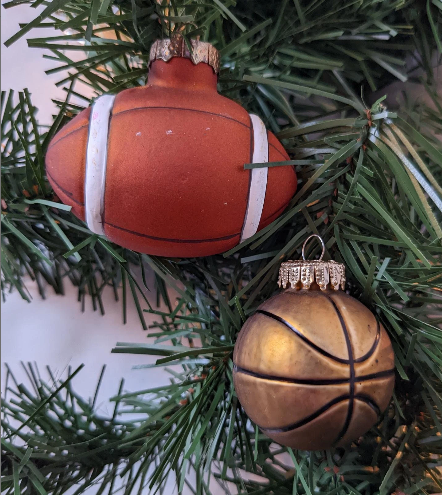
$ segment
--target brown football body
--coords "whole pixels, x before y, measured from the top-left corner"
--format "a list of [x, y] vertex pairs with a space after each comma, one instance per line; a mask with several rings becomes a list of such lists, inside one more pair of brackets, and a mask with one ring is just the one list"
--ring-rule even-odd
[[289, 289], [266, 301], [246, 323], [239, 334], [234, 353], [234, 384], [240, 402], [249, 416], [265, 434], [278, 443], [302, 450], [318, 450], [347, 444], [361, 436], [378, 421], [379, 416], [388, 406], [394, 386], [394, 356], [390, 340], [385, 330], [370, 311], [354, 298], [340, 291], [313, 291]]
[[[205, 256], [226, 251], [239, 243], [247, 206], [251, 170], [244, 170], [244, 164], [252, 162], [253, 142], [253, 131], [249, 114], [241, 106], [217, 93], [217, 76], [209, 65], [202, 63], [195, 65], [189, 59], [173, 58], [168, 63], [157, 59], [151, 66], [147, 87], [124, 90], [116, 96], [110, 119], [108, 138], [107, 166], [102, 220], [106, 237], [118, 244], [136, 251], [162, 256], [179, 257]], [[72, 206], [73, 214], [85, 220], [84, 188], [86, 152], [91, 111], [89, 107], [73, 119], [53, 139], [46, 154], [46, 167], [48, 178], [56, 193], [64, 203]], [[293, 166], [269, 167], [266, 193], [259, 229], [273, 221], [285, 208], [296, 190], [297, 181]], [[283, 147], [272, 133], [268, 131], [269, 162], [290, 160]]]

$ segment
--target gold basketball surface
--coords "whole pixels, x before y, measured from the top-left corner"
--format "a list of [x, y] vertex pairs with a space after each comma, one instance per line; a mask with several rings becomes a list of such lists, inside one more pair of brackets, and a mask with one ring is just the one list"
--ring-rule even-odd
[[370, 311], [354, 298], [340, 291], [298, 291], [289, 289], [273, 297], [261, 305], [253, 316], [249, 318], [239, 334], [234, 353], [234, 384], [240, 402], [248, 415], [268, 437], [280, 444], [303, 450], [318, 450], [347, 444], [361, 436], [377, 422], [380, 415], [388, 406], [394, 386], [394, 356], [390, 340], [384, 328]]

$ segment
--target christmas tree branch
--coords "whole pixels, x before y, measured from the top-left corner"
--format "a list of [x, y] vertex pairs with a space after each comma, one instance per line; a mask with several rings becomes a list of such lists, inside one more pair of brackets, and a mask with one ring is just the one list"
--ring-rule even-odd
[[[45, 2], [45, 11], [8, 43], [44, 24], [70, 32], [50, 38], [28, 40], [30, 46], [47, 48], [56, 66], [49, 71], [69, 70], [60, 81], [69, 95], [49, 131], [38, 127], [28, 93], [2, 95], [2, 224], [2, 294], [14, 289], [29, 300], [23, 276], [35, 280], [43, 297], [48, 284], [61, 294], [66, 277], [77, 286], [83, 306], [89, 293], [95, 308], [102, 310], [101, 291], [123, 287], [123, 316], [129, 288], [144, 327], [143, 311], [158, 317], [146, 333], [154, 342], [118, 344], [113, 351], [160, 356], [155, 365], [171, 372], [171, 384], [134, 392], [120, 388], [113, 417], [100, 419], [92, 404], [75, 395], [69, 382], [62, 387], [67, 393], [52, 394], [63, 381], [50, 386], [29, 369], [32, 391], [17, 383], [10, 387], [3, 408], [6, 493], [63, 493], [75, 485], [78, 494], [96, 484], [100, 493], [114, 493], [122, 481], [126, 493], [161, 490], [169, 474], [174, 473], [179, 490], [188, 487], [194, 493], [211, 493], [210, 482], [216, 479], [224, 490], [239, 493], [389, 493], [395, 488], [406, 493], [440, 493], [442, 416], [441, 255], [442, 148], [440, 142], [442, 104], [435, 88], [430, 50], [439, 50], [440, 6], [436, 1], [423, 6], [418, 2], [283, 2], [276, 4], [245, 2], [162, 2]], [[300, 188], [285, 212], [273, 223], [224, 256], [182, 260], [143, 255], [123, 249], [92, 233], [56, 199], [44, 174], [44, 157], [51, 135], [82, 107], [70, 101], [71, 95], [83, 95], [82, 82], [99, 94], [142, 85], [146, 75], [150, 42], [175, 27], [189, 36], [197, 23], [202, 38], [215, 43], [222, 53], [221, 91], [264, 119], [285, 145], [291, 160], [271, 166], [296, 166]], [[392, 338], [396, 356], [397, 384], [391, 405], [373, 430], [347, 448], [323, 452], [295, 452], [274, 445], [249, 421], [237, 400], [232, 381], [232, 347], [244, 320], [274, 293], [280, 261], [299, 258], [302, 244], [310, 233], [319, 233], [325, 240], [327, 257], [346, 262], [349, 292], [375, 311]], [[404, 57], [414, 57], [432, 101], [432, 107], [409, 100], [397, 111], [391, 111], [369, 93], [391, 81], [409, 78]], [[150, 306], [145, 295], [145, 269], [154, 271], [157, 296], [169, 308], [161, 313]], [[74, 62], [68, 55], [71, 48], [85, 53], [84, 59]], [[139, 419], [125, 422], [121, 418], [134, 412]], [[195, 483], [188, 483], [189, 469], [195, 473]], [[363, 85], [366, 104], [359, 95]]]

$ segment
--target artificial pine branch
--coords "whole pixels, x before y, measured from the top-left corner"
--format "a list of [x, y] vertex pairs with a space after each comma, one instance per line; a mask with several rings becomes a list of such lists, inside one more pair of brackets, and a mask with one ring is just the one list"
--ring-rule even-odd
[[[101, 292], [107, 287], [127, 286], [141, 308], [159, 317], [149, 334], [155, 344], [118, 344], [113, 352], [160, 355], [156, 366], [166, 366], [173, 376], [169, 386], [134, 392], [121, 391], [114, 399], [121, 411], [141, 413], [141, 419], [121, 426], [119, 416], [100, 420], [90, 406], [87, 414], [97, 428], [78, 450], [79, 433], [63, 421], [78, 422], [76, 407], [86, 403], [68, 388], [68, 395], [46, 402], [53, 389], [33, 377], [34, 393], [20, 386], [14, 389], [19, 400], [7, 399], [3, 410], [5, 424], [27, 424], [19, 433], [7, 425], [4, 438], [6, 491], [62, 493], [77, 483], [79, 494], [96, 482], [113, 494], [117, 475], [123, 476], [126, 494], [145, 488], [161, 489], [168, 474], [174, 471], [179, 489], [188, 486], [195, 494], [211, 493], [210, 482], [215, 478], [226, 492], [237, 489], [237, 493], [391, 493], [395, 487], [405, 493], [437, 493], [442, 489], [438, 467], [442, 464], [441, 313], [441, 220], [442, 148], [440, 142], [442, 108], [435, 87], [430, 53], [439, 50], [440, 2], [317, 2], [222, 2], [205, 3], [69, 2], [48, 2], [39, 20], [22, 28], [21, 36], [42, 24], [73, 31], [60, 38], [27, 40], [30, 46], [47, 48], [58, 65], [52, 71], [69, 69], [67, 93], [81, 95], [83, 82], [99, 94], [139, 85], [145, 80], [149, 43], [174, 27], [187, 35], [196, 34], [220, 47], [223, 65], [219, 88], [259, 115], [282, 140], [292, 159], [276, 166], [296, 166], [300, 184], [292, 203], [276, 221], [224, 256], [184, 260], [158, 258], [125, 250], [88, 231], [53, 195], [44, 175], [44, 154], [51, 135], [81, 106], [64, 101], [51, 129], [40, 135], [28, 93], [20, 94], [18, 104], [11, 94], [2, 96], [3, 185], [2, 291], [15, 288], [28, 298], [22, 278], [25, 272], [37, 281], [43, 296], [46, 284], [60, 292], [66, 276], [79, 287], [79, 300], [88, 292], [102, 311]], [[390, 333], [396, 354], [397, 382], [394, 399], [378, 425], [348, 448], [316, 453], [296, 452], [275, 446], [248, 420], [237, 401], [232, 382], [232, 349], [243, 320], [274, 293], [279, 262], [299, 257], [301, 245], [308, 234], [317, 232], [326, 240], [327, 256], [346, 262], [350, 293], [372, 308]], [[393, 80], [408, 78], [403, 61], [408, 54], [416, 59], [435, 108], [409, 102], [396, 113], [385, 108], [381, 100], [375, 102], [369, 93]], [[143, 287], [132, 274], [134, 265], [154, 269], [158, 294], [170, 309], [162, 313], [148, 306]], [[69, 49], [82, 50], [88, 56], [75, 64], [68, 56]], [[196, 473], [196, 486], [189, 485], [186, 478], [189, 468]], [[115, 41], [100, 38], [106, 30], [115, 33]], [[177, 290], [178, 300], [170, 300], [167, 288]], [[98, 447], [97, 440], [112, 439]], [[65, 451], [63, 460], [52, 458]], [[260, 476], [249, 480], [248, 472]], [[73, 44], [86, 39], [87, 45]]]

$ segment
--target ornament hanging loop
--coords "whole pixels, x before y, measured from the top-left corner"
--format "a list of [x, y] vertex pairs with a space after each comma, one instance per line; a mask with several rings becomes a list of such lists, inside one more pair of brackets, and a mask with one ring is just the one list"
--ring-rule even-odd
[[305, 254], [305, 248], [308, 242], [313, 238], [317, 238], [319, 241], [322, 247], [322, 251], [321, 256], [320, 256], [318, 261], [322, 261], [323, 257], [325, 253], [325, 245], [323, 240], [320, 236], [316, 234], [312, 234], [306, 239], [302, 247], [302, 258], [305, 262], [306, 261]]
[[[323, 257], [325, 253], [325, 244], [322, 238], [318, 234], [313, 234], [306, 239], [302, 247], [302, 260], [289, 260], [281, 264], [279, 274], [278, 285], [285, 289], [289, 284], [291, 289], [300, 290], [308, 290], [312, 287], [314, 289], [319, 286], [319, 289], [323, 291], [328, 289], [337, 290], [345, 290], [345, 266], [341, 263], [331, 260], [327, 261], [323, 261]], [[322, 252], [320, 258], [315, 260], [306, 260], [305, 255], [305, 247], [312, 238], [317, 238], [322, 246]]]

